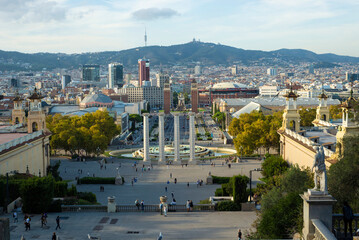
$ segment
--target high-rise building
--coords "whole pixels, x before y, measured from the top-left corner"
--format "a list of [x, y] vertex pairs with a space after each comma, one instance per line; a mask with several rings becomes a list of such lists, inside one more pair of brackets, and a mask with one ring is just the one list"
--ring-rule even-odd
[[139, 72], [139, 83], [138, 85], [139, 87], [146, 86], [149, 84], [150, 76], [150, 63], [148, 59], [140, 59], [138, 60]]
[[92, 65], [88, 64], [84, 64], [82, 68], [82, 81], [86, 81], [99, 82], [100, 80], [100, 69], [99, 65], [95, 64]]
[[108, 72], [109, 72], [108, 83], [108, 87], [111, 89], [115, 87], [117, 87], [121, 88], [122, 87], [124, 83], [123, 74], [123, 65], [118, 63], [111, 63], [107, 66], [109, 67]]
[[163, 91], [164, 101], [163, 104], [164, 113], [167, 114], [169, 114], [171, 109], [172, 100], [171, 95], [171, 89], [169, 81], [165, 81]]
[[237, 65], [235, 65], [231, 67], [231, 73], [234, 77], [235, 76], [239, 73], [239, 69]]
[[71, 76], [69, 75], [63, 75], [61, 81], [62, 90], [63, 89], [65, 89], [67, 85], [71, 82]]
[[310, 74], [314, 74], [314, 68], [313, 64], [310, 64], [308, 68], [308, 73]]
[[201, 73], [201, 66], [197, 65], [196, 67], [195, 65], [194, 71], [195, 76], [196, 75], [200, 75]]
[[274, 76], [278, 75], [277, 74], [277, 69], [275, 68], [268, 68], [267, 71], [267, 75]]
[[346, 81], [350, 81], [348, 82], [359, 80], [359, 74], [357, 74], [346, 72]]
[[20, 80], [13, 78], [12, 77], [9, 81], [9, 88], [16, 88], [20, 87]]
[[192, 112], [198, 113], [198, 99], [199, 101], [198, 92], [198, 86], [197, 82], [193, 79], [191, 85], [191, 100], [192, 108]]
[[156, 78], [157, 80], [156, 85], [157, 87], [161, 87], [163, 88], [166, 81], [169, 82], [169, 75], [167, 74], [162, 73], [158, 73], [157, 75], [156, 73]]

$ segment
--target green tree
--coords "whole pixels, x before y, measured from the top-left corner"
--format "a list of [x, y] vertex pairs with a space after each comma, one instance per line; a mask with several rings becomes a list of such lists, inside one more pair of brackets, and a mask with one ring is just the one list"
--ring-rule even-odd
[[355, 136], [349, 137], [344, 138], [344, 156], [341, 160], [336, 163], [331, 165], [328, 172], [328, 190], [338, 201], [338, 205], [342, 205], [345, 200], [357, 211], [359, 211], [359, 179], [358, 175], [359, 171], [359, 135]]
[[299, 112], [301, 120], [300, 122], [301, 126], [305, 127], [312, 126], [313, 126], [312, 122], [316, 117], [316, 109], [314, 108], [300, 108]]
[[263, 178], [262, 180], [268, 184], [269, 184], [274, 181], [276, 176], [280, 176], [285, 172], [286, 172], [289, 167], [288, 163], [280, 156], [272, 155], [268, 155], [262, 164], [262, 172]]
[[329, 106], [330, 118], [335, 120], [337, 119], [341, 119], [342, 117], [342, 110], [341, 105], [331, 105]]
[[178, 101], [178, 93], [175, 91], [173, 91], [173, 106], [174, 108], [177, 107]]
[[[281, 175], [273, 175], [278, 178], [277, 186], [267, 186], [271, 189], [262, 195], [262, 206], [260, 215], [256, 223], [256, 231], [250, 238], [273, 239], [279, 239], [288, 238], [295, 232], [301, 231], [303, 223], [302, 222], [302, 200], [299, 195], [313, 186], [312, 173], [308, 170], [302, 170], [297, 166], [293, 166], [286, 171]], [[268, 175], [275, 174], [275, 171], [271, 171]]]

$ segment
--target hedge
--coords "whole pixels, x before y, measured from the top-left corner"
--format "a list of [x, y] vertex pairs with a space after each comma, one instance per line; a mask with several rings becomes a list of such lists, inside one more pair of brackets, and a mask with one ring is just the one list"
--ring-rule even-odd
[[104, 178], [98, 177], [84, 177], [80, 179], [80, 183], [83, 184], [115, 184], [115, 177]]
[[230, 181], [230, 177], [226, 177], [212, 176], [213, 182], [215, 184], [219, 184], [228, 183]]
[[67, 196], [67, 184], [68, 186], [67, 182], [59, 181], [54, 183], [54, 197], [63, 197]]
[[79, 192], [78, 191], [77, 196], [80, 201], [82, 199], [87, 201], [91, 203], [97, 203], [97, 199], [95, 194], [91, 192]]
[[216, 211], [240, 211], [241, 209], [240, 205], [239, 205], [232, 201], [220, 201], [216, 206]]

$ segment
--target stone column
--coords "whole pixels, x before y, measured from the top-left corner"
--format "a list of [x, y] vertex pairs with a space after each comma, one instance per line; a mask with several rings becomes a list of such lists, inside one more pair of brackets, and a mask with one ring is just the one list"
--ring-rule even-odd
[[189, 162], [191, 162], [195, 161], [195, 137], [196, 139], [195, 126], [194, 121], [195, 117], [195, 113], [191, 113], [193, 112], [189, 113], [189, 141], [190, 149]]
[[178, 113], [173, 113], [174, 119], [174, 160], [175, 162], [180, 160], [180, 133], [179, 118], [180, 114]]
[[159, 125], [158, 123], [159, 133], [159, 157], [158, 161], [161, 162], [165, 160], [164, 149], [165, 144], [164, 129], [164, 113], [160, 113], [158, 114], [159, 120]]
[[144, 113], [143, 116], [143, 150], [144, 154], [143, 157], [143, 161], [147, 161], [150, 160], [149, 153], [149, 121], [148, 117], [149, 115], [148, 113]]

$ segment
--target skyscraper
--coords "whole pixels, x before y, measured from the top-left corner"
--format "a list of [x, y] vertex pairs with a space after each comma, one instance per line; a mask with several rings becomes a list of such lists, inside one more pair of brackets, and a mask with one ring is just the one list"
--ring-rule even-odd
[[108, 72], [109, 72], [108, 83], [108, 87], [111, 89], [115, 87], [119, 87], [120, 88], [122, 87], [124, 83], [123, 78], [123, 65], [118, 63], [111, 63], [107, 66], [109, 67]]
[[71, 76], [67, 75], [63, 75], [61, 81], [62, 89], [66, 89], [65, 88], [71, 81]]
[[275, 68], [268, 68], [267, 71], [267, 75], [274, 76], [278, 75], [277, 74], [277, 69]]
[[148, 86], [150, 78], [150, 63], [148, 59], [140, 59], [138, 60], [139, 72], [139, 82], [138, 86], [140, 87], [144, 86]]
[[82, 68], [82, 81], [94, 81], [99, 82], [100, 80], [100, 69], [99, 65], [95, 64], [89, 65], [91, 64], [84, 64]]
[[169, 75], [167, 74], [161, 73], [157, 73], [159, 74], [156, 74], [157, 81], [156, 82], [156, 86], [159, 87], [164, 87], [165, 82], [169, 82]]

